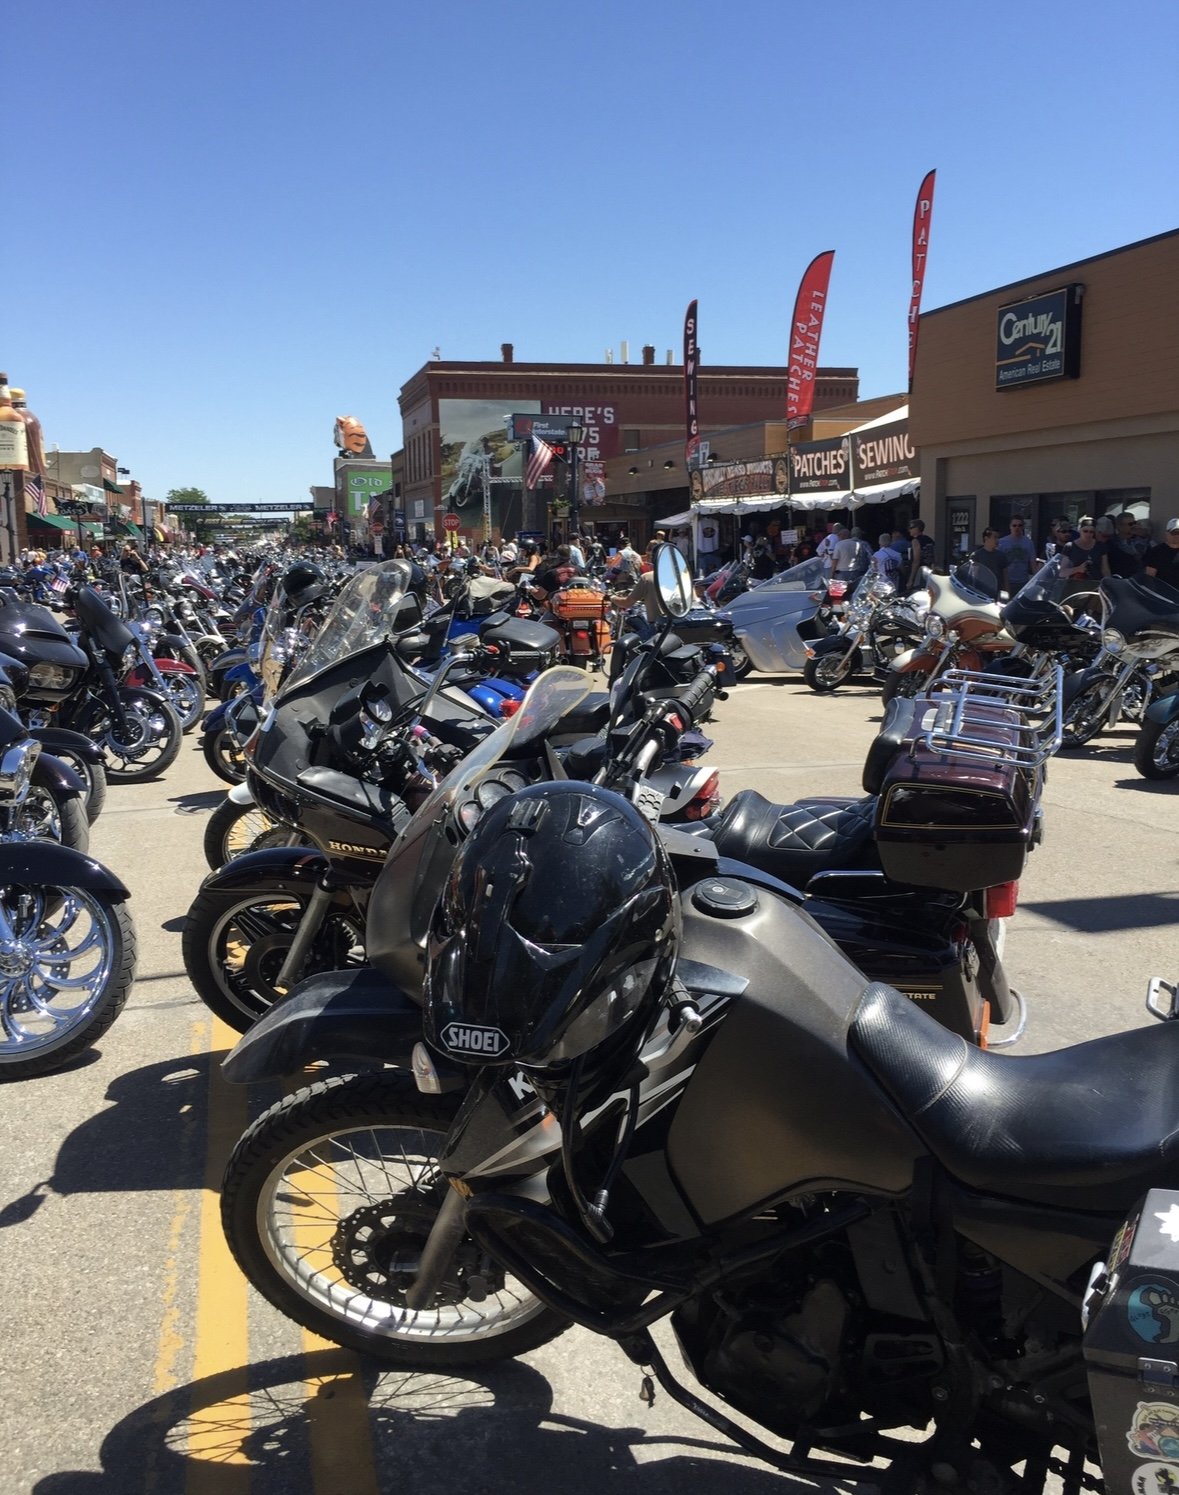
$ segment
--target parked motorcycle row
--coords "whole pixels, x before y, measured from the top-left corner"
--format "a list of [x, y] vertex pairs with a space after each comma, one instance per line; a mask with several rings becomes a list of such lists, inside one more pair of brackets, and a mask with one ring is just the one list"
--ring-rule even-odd
[[[649, 1399], [658, 1387], [747, 1452], [808, 1480], [866, 1480], [888, 1492], [1100, 1490], [1098, 1472], [1179, 1464], [1179, 1370], [1168, 1366], [1171, 1318], [1151, 1309], [1179, 1301], [1179, 1232], [1157, 1229], [1179, 1211], [1170, 1099], [1179, 992], [1160, 980], [1149, 999], [1160, 1024], [1032, 1058], [999, 1053], [1022, 1034], [1028, 1006], [1004, 970], [1005, 931], [1043, 827], [1042, 789], [1051, 756], [1130, 708], [1143, 679], [1166, 700], [1167, 590], [1102, 582], [1102, 621], [1070, 599], [1051, 564], [1002, 606], [971, 571], [929, 577], [925, 596], [900, 598], [878, 577], [839, 597], [812, 561], [726, 601], [701, 603], [677, 549], [655, 553], [659, 624], [575, 635], [560, 625], [610, 621], [540, 607], [523, 590], [471, 572], [442, 601], [407, 560], [331, 577], [299, 565], [257, 572], [226, 623], [225, 650], [200, 661], [226, 712], [204, 721], [236, 746], [209, 758], [240, 778], [208, 822], [205, 878], [184, 921], [184, 965], [201, 1000], [242, 1036], [222, 1066], [230, 1082], [298, 1085], [244, 1131], [222, 1180], [222, 1226], [239, 1267], [273, 1306], [318, 1335], [392, 1363], [440, 1370], [521, 1355], [576, 1324], [616, 1342]], [[747, 789], [724, 801], [704, 730], [747, 668], [797, 671], [823, 693], [870, 669], [884, 686], [884, 720], [863, 764], [863, 795], [775, 804]], [[130, 733], [122, 692], [154, 694], [153, 712], [176, 715], [161, 693], [121, 683], [118, 635], [80, 594], [74, 605], [93, 707], [89, 752], [109, 762]], [[74, 924], [104, 906], [85, 883], [46, 936], [51, 900], [0, 913], [0, 967], [56, 974], [74, 954]], [[650, 1329], [668, 1319], [702, 1398], [664, 1358]], [[11, 855], [64, 856], [62, 849], [24, 841]], [[0, 746], [0, 797], [17, 772]], [[604, 690], [586, 667], [604, 657]]]

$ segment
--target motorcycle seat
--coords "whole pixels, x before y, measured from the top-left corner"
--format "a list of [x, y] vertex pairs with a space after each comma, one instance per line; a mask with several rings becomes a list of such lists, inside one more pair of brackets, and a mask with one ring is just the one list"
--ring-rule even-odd
[[558, 647], [561, 641], [560, 633], [546, 624], [526, 619], [511, 618], [493, 627], [480, 628], [480, 638], [483, 643], [531, 654], [546, 653]]
[[929, 1149], [955, 1179], [980, 1192], [1061, 1208], [1121, 1217], [1149, 1188], [1179, 1188], [1179, 1103], [1172, 1081], [1179, 1061], [1179, 1022], [1152, 1024], [1044, 1054], [1016, 1057], [980, 1049], [946, 1029], [893, 988], [875, 982], [867, 988], [852, 1019], [848, 1045], [872, 1073]]
[[818, 872], [853, 866], [865, 847], [871, 844], [876, 800], [871, 796], [861, 799], [813, 798], [786, 805], [774, 804], [755, 791], [749, 790], [738, 792], [708, 825], [719, 856], [751, 864], [800, 889]]

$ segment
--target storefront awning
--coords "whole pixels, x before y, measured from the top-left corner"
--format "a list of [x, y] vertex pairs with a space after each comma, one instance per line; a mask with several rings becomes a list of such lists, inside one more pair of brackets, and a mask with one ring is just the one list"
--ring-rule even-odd
[[27, 515], [28, 528], [41, 527], [74, 532], [74, 521], [64, 516], [33, 513]]
[[698, 516], [727, 514], [738, 515], [753, 512], [762, 512], [789, 506], [793, 501], [784, 494], [748, 494], [739, 496], [731, 496], [700, 500], [692, 504], [692, 512]]
[[157, 543], [165, 543], [167, 536], [165, 530], [158, 526], [153, 526], [153, 537]]
[[122, 495], [125, 491], [116, 483], [104, 477], [102, 481], [102, 486], [107, 492]]
[[851, 507], [858, 507], [869, 504], [888, 503], [904, 496], [920, 496], [920, 479], [913, 479], [902, 482], [882, 484], [855, 489], [851, 497]]
[[90, 521], [80, 521], [80, 527], [95, 537], [101, 538], [104, 533], [104, 527], [102, 523]]
[[692, 515], [691, 509], [666, 517], [655, 520], [655, 527], [667, 529], [685, 527], [691, 523]]
[[145, 538], [142, 530], [134, 521], [127, 520], [122, 522], [122, 528], [124, 533], [139, 541]]

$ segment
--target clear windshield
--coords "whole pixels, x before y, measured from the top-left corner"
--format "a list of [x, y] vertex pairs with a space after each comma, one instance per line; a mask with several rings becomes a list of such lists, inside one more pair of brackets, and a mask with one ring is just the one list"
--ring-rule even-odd
[[854, 590], [852, 600], [858, 603], [869, 603], [890, 595], [896, 590], [893, 584], [878, 571], [870, 569], [859, 580]]
[[801, 591], [822, 590], [826, 584], [826, 573], [823, 561], [817, 557], [812, 557], [792, 567], [757, 585], [782, 590]]
[[1013, 599], [1026, 603], [1041, 604], [1048, 602], [1059, 604], [1064, 602], [1070, 589], [1065, 573], [1065, 558], [1060, 554], [1049, 560], [1026, 582]]
[[407, 561], [394, 560], [358, 572], [341, 590], [324, 622], [286, 684], [285, 690], [304, 684], [324, 669], [384, 639], [396, 630], [398, 606], [407, 591], [411, 578], [411, 568]]

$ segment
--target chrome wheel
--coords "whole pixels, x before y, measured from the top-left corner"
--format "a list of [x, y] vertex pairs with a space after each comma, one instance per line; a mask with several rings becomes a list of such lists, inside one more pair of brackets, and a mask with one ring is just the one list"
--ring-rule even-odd
[[186, 733], [197, 725], [203, 713], [205, 700], [199, 677], [194, 673], [167, 671], [162, 675], [167, 697], [180, 720], [182, 728]]
[[0, 890], [0, 1075], [6, 1062], [37, 1057], [60, 1047], [95, 1017], [109, 989], [119, 941], [111, 910], [92, 893], [82, 889], [8, 887]]
[[145, 693], [127, 689], [121, 703], [126, 725], [121, 729], [110, 714], [103, 723], [101, 743], [108, 777], [114, 782], [142, 782], [162, 772], [173, 763], [180, 750], [182, 735], [180, 723], [170, 705]]
[[61, 842], [63, 838], [62, 818], [59, 806], [50, 791], [42, 786], [33, 785], [29, 789], [23, 802], [15, 811], [5, 817], [3, 836], [4, 841], [23, 841], [39, 839]]

